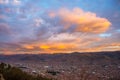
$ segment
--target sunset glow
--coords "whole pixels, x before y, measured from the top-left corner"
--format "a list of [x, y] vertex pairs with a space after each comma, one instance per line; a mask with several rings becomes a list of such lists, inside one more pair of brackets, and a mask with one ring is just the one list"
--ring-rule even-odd
[[93, 1], [85, 0], [33, 0], [0, 0], [0, 54], [26, 54], [55, 53], [62, 53], [67, 52], [65, 53], [74, 52], [90, 52], [109, 51], [119, 51], [120, 49], [120, 1], [118, 0], [91, 0]]

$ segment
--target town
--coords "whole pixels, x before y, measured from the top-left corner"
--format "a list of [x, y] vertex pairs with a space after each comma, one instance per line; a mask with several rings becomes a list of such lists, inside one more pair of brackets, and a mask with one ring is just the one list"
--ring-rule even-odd
[[[4, 61], [12, 65], [13, 66], [17, 67], [30, 74], [35, 75], [40, 75], [44, 77], [53, 78], [59, 80], [83, 80], [81, 79], [88, 80], [119, 80], [120, 78], [120, 59], [119, 61], [120, 56], [119, 52], [108, 52], [102, 53], [102, 52], [100, 53], [81, 53], [63, 54], [58, 54], [52, 55], [48, 54], [38, 55], [24, 55], [18, 56], [20, 55], [13, 55], [17, 57], [17, 58], [12, 57], [14, 56], [7, 56], [9, 60], [5, 60], [5, 58], [4, 56]], [[32, 59], [33, 57], [37, 59]], [[14, 63], [14, 59], [16, 60]]]

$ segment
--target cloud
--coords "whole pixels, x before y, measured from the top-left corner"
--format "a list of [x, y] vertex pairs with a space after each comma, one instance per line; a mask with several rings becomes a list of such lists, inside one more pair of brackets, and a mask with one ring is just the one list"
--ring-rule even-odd
[[0, 4], [11, 4], [12, 3], [14, 5], [20, 5], [21, 4], [21, 0], [0, 0]]
[[90, 12], [86, 12], [79, 8], [75, 8], [71, 10], [64, 8], [61, 9], [55, 12], [50, 12], [49, 15], [51, 18], [58, 17], [61, 19], [61, 23], [65, 26], [65, 29], [69, 29], [70, 27], [74, 25], [76, 27], [74, 31], [77, 32], [82, 32], [91, 33], [95, 33], [97, 34], [102, 33], [108, 30], [111, 24], [106, 18], [102, 18], [95, 15], [97, 14]]
[[[119, 50], [117, 44], [113, 46], [114, 45], [110, 45], [110, 44], [115, 42], [120, 43], [119, 35], [118, 33], [113, 35], [113, 32], [110, 36], [104, 32], [108, 31], [112, 23], [106, 18], [97, 16], [96, 13], [83, 11], [82, 9], [78, 8], [69, 9], [65, 8], [61, 8], [56, 10], [52, 10], [52, 8], [49, 8], [51, 11], [47, 10], [41, 6], [39, 6], [40, 3], [37, 4], [33, 1], [23, 0], [23, 3], [21, 4], [22, 0], [10, 0], [8, 5], [3, 5], [6, 7], [1, 8], [0, 21], [1, 19], [0, 28], [0, 52], [3, 52], [9, 54], [16, 54], [16, 52], [21, 53], [47, 53], [66, 52], [87, 52], [92, 51], [92, 52], [105, 50]], [[1, 2], [0, 3], [5, 4], [7, 3]], [[6, 45], [5, 41], [6, 42], [8, 43]], [[20, 2], [21, 5], [19, 5]], [[32, 5], [30, 4], [33, 3]], [[6, 22], [4, 23], [1, 22]], [[10, 35], [13, 34], [12, 36]], [[113, 48], [110, 47], [115, 47]]]
[[20, 5], [21, 4], [21, 0], [13, 0], [13, 4], [16, 5]]
[[[109, 51], [120, 50], [120, 42], [117, 43], [113, 42], [107, 43], [106, 39], [103, 39], [98, 36], [88, 35], [84, 36], [86, 35], [79, 35], [75, 34], [61, 33], [63, 34], [59, 34], [51, 38], [50, 39], [52, 40], [47, 40], [43, 42], [39, 41], [35, 41], [31, 43], [32, 42], [16, 43], [17, 44], [13, 43], [14, 44], [10, 43], [0, 43], [1, 44], [0, 51], [1, 53], [2, 51], [8, 54], [16, 54], [16, 52], [21, 53], [29, 53], [33, 54], [32, 53], [36, 54], [41, 53], [58, 53], [62, 52], [62, 53], [66, 52], [64, 53], [73, 52], [90, 52], [105, 51]], [[57, 39], [64, 36], [65, 37], [65, 36], [69, 38], [64, 38], [59, 40]]]
[[10, 43], [16, 41], [15, 37], [17, 37], [17, 33], [16, 35], [15, 32], [12, 28], [11, 26], [6, 23], [0, 23], [0, 42], [4, 42], [2, 43], [6, 42]]
[[3, 23], [0, 23], [0, 35], [7, 35], [11, 34], [11, 32], [10, 28], [7, 24]]
[[0, 14], [0, 20], [4, 20], [9, 17], [6, 17], [8, 16], [3, 15]]
[[93, 48], [88, 49], [93, 52], [98, 51], [119, 51], [120, 49], [120, 42], [116, 43], [117, 42], [111, 42], [113, 43], [108, 43], [102, 44]]
[[37, 18], [39, 19], [35, 19], [35, 25], [36, 27], [40, 27], [41, 24], [45, 24], [45, 21], [41, 18]]
[[0, 4], [8, 4], [9, 2], [9, 0], [0, 0]]
[[57, 41], [61, 42], [65, 42], [69, 41], [69, 42], [73, 40], [77, 39], [78, 36], [73, 34], [65, 33], [59, 33], [61, 34], [52, 35], [51, 38], [50, 36], [48, 40], [50, 41], [59, 42]]
[[76, 44], [71, 43], [67, 44], [69, 43], [59, 43], [53, 42], [55, 43], [46, 43], [48, 44], [45, 43], [40, 45], [40, 50], [41, 48], [44, 52], [49, 53], [63, 52], [70, 52], [75, 51], [75, 50], [77, 46]]
[[60, 33], [62, 34], [57, 34], [50, 37], [49, 38], [49, 39], [44, 41], [44, 42], [39, 41], [32, 43], [27, 43], [26, 45], [22, 45], [25, 50], [26, 51], [30, 52], [29, 51], [33, 52], [35, 51], [39, 51], [39, 53], [43, 53], [42, 52], [46, 53], [50, 53], [65, 52], [69, 52], [82, 51], [84, 52], [85, 49], [85, 51], [90, 49], [89, 48], [98, 46], [94, 44], [97, 43], [98, 43], [102, 40], [96, 36], [84, 35], [83, 36], [78, 33], [71, 34], [67, 33]]

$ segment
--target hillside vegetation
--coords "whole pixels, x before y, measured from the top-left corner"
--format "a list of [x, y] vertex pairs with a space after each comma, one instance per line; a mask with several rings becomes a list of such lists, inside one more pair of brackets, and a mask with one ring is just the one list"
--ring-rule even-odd
[[50, 79], [42, 77], [38, 75], [39, 76], [34, 76], [22, 71], [21, 69], [15, 67], [11, 67], [9, 64], [1, 63], [0, 66], [0, 73], [4, 78], [6, 80], [52, 80], [54, 79]]

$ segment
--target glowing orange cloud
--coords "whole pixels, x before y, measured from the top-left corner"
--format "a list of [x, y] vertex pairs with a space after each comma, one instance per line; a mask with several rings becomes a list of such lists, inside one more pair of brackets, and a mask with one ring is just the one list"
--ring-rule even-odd
[[76, 27], [75, 31], [77, 32], [81, 32], [94, 33], [102, 33], [108, 30], [111, 24], [106, 18], [97, 17], [95, 13], [89, 12], [84, 12], [82, 9], [78, 8], [74, 8], [73, 10], [69, 10], [65, 8], [60, 9], [59, 11], [55, 12], [51, 12], [50, 11], [49, 16], [53, 18], [53, 17], [58, 16], [61, 18], [62, 25], [63, 24], [65, 25], [65, 29], [69, 29], [68, 28], [72, 26], [70, 25], [76, 25]]
[[16, 52], [23, 54], [28, 54], [32, 53], [36, 54], [41, 53], [62, 53], [66, 52], [64, 53], [73, 52], [92, 52], [107, 51], [115, 51], [120, 50], [120, 43], [109, 43], [103, 44], [96, 46], [91, 47], [91, 42], [87, 41], [86, 43], [81, 42], [77, 44], [77, 43], [74, 42], [70, 43], [46, 43], [38, 44], [34, 44], [30, 45], [32, 44], [23, 45], [24, 48], [17, 48], [19, 47], [12, 49], [14, 48], [9, 48], [1, 50], [2, 51], [7, 55], [13, 54], [17, 54]]
[[23, 47], [27, 49], [33, 49], [35, 48], [31, 45], [24, 45]]
[[50, 48], [50, 46], [46, 45], [41, 45], [40, 48], [45, 50]]
[[51, 11], [52, 12], [48, 12], [50, 13], [48, 14], [50, 18], [53, 18], [57, 15], [55, 13]]
[[76, 46], [74, 45], [76, 44], [69, 44], [57, 43], [51, 43], [49, 44], [45, 44], [40, 46], [41, 49], [54, 51], [55, 49], [55, 51], [58, 50], [62, 50], [63, 51], [64, 50], [71, 49]]

